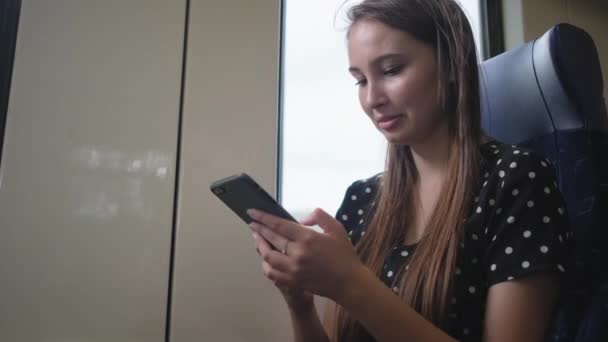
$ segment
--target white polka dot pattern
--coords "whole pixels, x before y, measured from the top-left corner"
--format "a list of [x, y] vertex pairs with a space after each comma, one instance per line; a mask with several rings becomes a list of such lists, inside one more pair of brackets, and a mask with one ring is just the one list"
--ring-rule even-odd
[[[555, 183], [554, 170], [547, 161], [528, 151], [506, 145], [495, 143], [495, 147], [485, 144], [481, 149], [485, 162], [481, 169], [478, 192], [471, 197], [472, 206], [469, 217], [464, 218], [464, 236], [460, 242], [459, 255], [453, 274], [455, 292], [450, 301], [449, 319], [457, 319], [457, 325], [451, 333], [456, 339], [463, 339], [463, 335], [480, 340], [481, 324], [473, 308], [482, 307], [489, 287], [496, 283], [518, 279], [537, 272], [566, 272], [561, 256], [569, 236], [563, 200]], [[382, 177], [377, 176], [353, 183], [345, 195], [344, 200], [336, 216], [345, 228], [352, 243], [357, 244], [365, 234], [367, 224], [373, 217], [375, 196], [382, 181]], [[411, 259], [415, 252], [416, 245], [406, 246], [396, 241], [391, 247], [380, 274], [381, 279], [393, 292], [398, 293], [401, 281], [405, 281]]]
[[[563, 241], [562, 232], [568, 229], [568, 222], [564, 218], [563, 200], [555, 184], [555, 174], [549, 163], [533, 153], [508, 153], [508, 149], [499, 156], [503, 164], [509, 165], [509, 170], [498, 170], [498, 177], [490, 175], [489, 180], [500, 186], [496, 198], [494, 216], [487, 225], [489, 234], [493, 237], [490, 247], [487, 275], [490, 284], [522, 277], [526, 274], [540, 270], [556, 269], [561, 271], [556, 262], [562, 255], [563, 248], [553, 248], [558, 241]], [[491, 206], [483, 207], [484, 213], [486, 208], [491, 212]], [[481, 195], [479, 203], [483, 203]]]

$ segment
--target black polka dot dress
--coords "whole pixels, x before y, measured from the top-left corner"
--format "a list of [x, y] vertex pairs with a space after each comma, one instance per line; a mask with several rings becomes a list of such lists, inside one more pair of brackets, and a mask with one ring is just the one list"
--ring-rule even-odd
[[[489, 288], [497, 283], [519, 279], [532, 274], [547, 272], [558, 274], [565, 272], [566, 241], [569, 236], [569, 226], [562, 197], [558, 189], [553, 167], [548, 162], [531, 151], [492, 141], [481, 145], [482, 164], [477, 195], [472, 211], [465, 223], [465, 233], [454, 273], [454, 288], [448, 311], [449, 335], [461, 341], [481, 341], [486, 300]], [[357, 244], [364, 236], [367, 228], [366, 223], [371, 217], [375, 207], [375, 198], [382, 174], [370, 178], [354, 182], [348, 189], [336, 217], [344, 226], [353, 244]], [[401, 279], [397, 279], [397, 272], [405, 265], [405, 271], [401, 274], [407, 282], [407, 265], [417, 245], [405, 245], [396, 241], [384, 263], [381, 280], [395, 292]], [[354, 341], [374, 341], [363, 329]]]

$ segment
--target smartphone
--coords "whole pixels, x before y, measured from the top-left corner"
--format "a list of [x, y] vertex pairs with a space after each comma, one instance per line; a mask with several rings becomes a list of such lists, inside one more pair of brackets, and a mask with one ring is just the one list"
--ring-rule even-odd
[[214, 182], [210, 185], [210, 190], [237, 215], [247, 224], [253, 221], [250, 216], [245, 212], [249, 209], [257, 209], [294, 222], [297, 222], [284, 208], [246, 173], [242, 173], [221, 179]]

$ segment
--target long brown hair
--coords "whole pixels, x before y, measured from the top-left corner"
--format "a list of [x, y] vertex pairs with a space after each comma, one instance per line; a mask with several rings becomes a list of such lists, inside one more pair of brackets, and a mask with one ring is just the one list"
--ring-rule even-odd
[[[471, 209], [478, 178], [480, 156], [479, 147], [481, 140], [478, 65], [473, 35], [466, 16], [458, 4], [452, 0], [365, 0], [349, 9], [348, 16], [351, 26], [360, 19], [374, 19], [394, 28], [404, 31], [435, 49], [438, 67], [439, 101], [442, 111], [448, 122], [449, 137], [448, 178], [443, 185], [442, 193], [427, 224], [423, 238], [418, 243], [407, 270], [407, 280], [403, 281], [404, 266], [394, 279], [402, 279], [398, 286], [401, 298], [437, 326], [446, 329], [446, 313], [452, 290], [452, 280], [463, 232], [464, 221]], [[389, 144], [387, 152], [386, 167], [376, 199], [376, 208], [364, 236], [356, 246], [357, 252], [363, 262], [371, 271], [380, 276], [385, 259], [395, 243], [403, 243], [407, 229], [413, 222], [417, 204], [413, 189], [419, 177], [409, 146]], [[363, 328], [342, 307], [338, 306], [333, 341], [349, 341], [356, 331]]]

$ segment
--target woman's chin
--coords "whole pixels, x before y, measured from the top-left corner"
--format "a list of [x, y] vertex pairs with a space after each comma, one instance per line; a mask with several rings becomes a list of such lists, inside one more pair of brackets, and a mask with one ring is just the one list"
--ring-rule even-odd
[[402, 132], [382, 132], [384, 136], [388, 143], [395, 145], [409, 145], [411, 141], [412, 140], [407, 138], [409, 138], [407, 134], [403, 134]]

